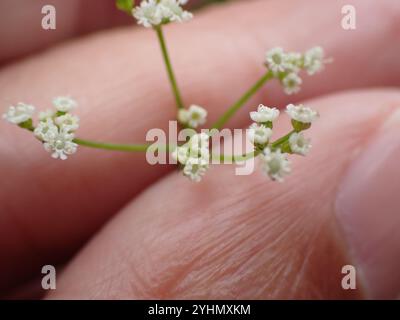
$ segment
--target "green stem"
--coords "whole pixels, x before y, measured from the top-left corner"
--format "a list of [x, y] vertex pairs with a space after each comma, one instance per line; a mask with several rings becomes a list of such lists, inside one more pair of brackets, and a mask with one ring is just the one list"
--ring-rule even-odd
[[265, 83], [273, 77], [273, 75], [271, 72], [267, 72], [236, 102], [216, 121], [212, 127], [213, 128], [217, 129], [221, 129], [226, 122], [253, 96]]
[[[145, 152], [153, 146], [149, 144], [119, 144], [100, 142], [87, 140], [76, 138], [72, 141], [79, 145], [92, 148], [99, 149], [115, 151], [132, 152]], [[246, 154], [240, 155], [212, 155], [213, 160], [218, 158], [221, 162], [229, 161], [234, 163], [238, 162], [245, 161], [252, 158], [257, 156], [261, 151], [253, 151]], [[167, 152], [171, 151], [171, 145], [166, 145], [164, 146], [154, 146], [154, 148], [158, 148], [158, 151], [162, 151]], [[26, 130], [33, 132], [35, 128], [33, 127], [27, 127]]]
[[213, 159], [217, 159], [217, 158], [222, 162], [229, 161], [234, 163], [248, 160], [252, 158], [257, 156], [260, 152], [258, 151], [253, 151], [246, 154], [240, 155], [213, 155]]
[[290, 137], [295, 131], [296, 130], [293, 130], [289, 132], [289, 133], [284, 136], [283, 136], [272, 143], [271, 146], [272, 148], [276, 148], [280, 145], [287, 141]]
[[179, 90], [172, 66], [169, 56], [162, 28], [162, 26], [156, 26], [155, 30], [157, 34], [161, 49], [163, 57], [166, 67], [168, 75], [176, 102], [177, 107], [178, 109], [182, 109], [184, 108], [184, 104]]
[[[146, 152], [148, 148], [152, 147], [151, 146], [150, 144], [119, 144], [100, 142], [93, 141], [81, 139], [80, 138], [76, 138], [72, 141], [79, 145], [92, 148], [108, 150], [116, 151], [133, 152]], [[170, 146], [166, 145], [168, 146], [159, 147], [160, 151], [168, 151]], [[30, 127], [28, 128], [24, 128], [29, 131], [33, 132], [35, 128], [34, 127]]]
[[145, 144], [141, 145], [137, 144], [117, 144], [100, 142], [85, 140], [77, 138], [76, 137], [73, 141], [79, 145], [88, 147], [92, 148], [110, 150], [118, 151], [133, 152], [145, 152], [150, 146], [151, 145]]

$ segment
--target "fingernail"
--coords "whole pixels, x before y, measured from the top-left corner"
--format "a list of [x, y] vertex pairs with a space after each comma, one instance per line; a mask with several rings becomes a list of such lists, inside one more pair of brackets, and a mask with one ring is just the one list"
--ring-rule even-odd
[[351, 164], [348, 172], [339, 189], [336, 205], [337, 216], [350, 249], [350, 254], [354, 260], [356, 269], [368, 297], [378, 299], [394, 299], [400, 295], [400, 108], [388, 118], [358, 158]]

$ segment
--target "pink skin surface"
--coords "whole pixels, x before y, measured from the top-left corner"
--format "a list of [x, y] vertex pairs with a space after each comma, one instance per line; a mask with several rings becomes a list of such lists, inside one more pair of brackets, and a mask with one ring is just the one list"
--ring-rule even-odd
[[[400, 106], [400, 91], [396, 89], [372, 89], [377, 86], [398, 86], [400, 82], [400, 63], [399, 20], [400, 6], [398, 1], [354, 1], [359, 19], [356, 31], [344, 31], [340, 25], [342, 1], [301, 0], [293, 10], [292, 1], [266, 1], [244, 1], [208, 9], [198, 13], [195, 20], [185, 25], [169, 25], [165, 30], [172, 59], [186, 101], [208, 107], [210, 123], [265, 71], [262, 64], [264, 50], [279, 45], [289, 50], [301, 51], [320, 44], [335, 61], [324, 72], [313, 77], [304, 76], [303, 90], [296, 96], [285, 96], [276, 82], [265, 88], [228, 124], [232, 127], [243, 127], [249, 123], [248, 113], [259, 103], [282, 107], [287, 104], [346, 89], [365, 88], [360, 91], [332, 95], [309, 102], [324, 115], [308, 134], [313, 138], [313, 150], [307, 159], [295, 158], [293, 175], [282, 185], [273, 184], [260, 174], [244, 177], [234, 176], [232, 166], [214, 168], [202, 185], [192, 185], [172, 171], [172, 166], [149, 166], [141, 154], [112, 153], [82, 148], [66, 162], [55, 162], [28, 133], [0, 122], [0, 248], [1, 274], [0, 287], [5, 291], [33, 277], [39, 276], [42, 264], [66, 264], [77, 250], [84, 247], [62, 275], [53, 297], [62, 298], [141, 298], [145, 297], [186, 298], [266, 298], [289, 297], [323, 298], [359, 296], [360, 292], [346, 292], [340, 289], [340, 266], [354, 260], [341, 226], [337, 224], [335, 204], [338, 189], [350, 165], [378, 127]], [[81, 104], [77, 112], [83, 124], [78, 136], [100, 140], [122, 142], [143, 142], [148, 128], [166, 128], [168, 120], [174, 117], [174, 104], [154, 33], [149, 30], [127, 27], [101, 32], [60, 45], [52, 49], [0, 69], [0, 110], [17, 101], [29, 102], [41, 109], [49, 108], [51, 97], [69, 93]], [[278, 125], [282, 134], [287, 119]], [[101, 231], [86, 245], [87, 240], [104, 227]], [[3, 58], [18, 54], [9, 51]], [[20, 53], [31, 49], [21, 48]]]

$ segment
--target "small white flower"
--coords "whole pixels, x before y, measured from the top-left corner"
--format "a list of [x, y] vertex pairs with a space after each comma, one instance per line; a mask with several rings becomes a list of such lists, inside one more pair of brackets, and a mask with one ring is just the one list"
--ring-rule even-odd
[[254, 144], [258, 144], [262, 145], [266, 144], [271, 137], [272, 135], [272, 130], [269, 128], [263, 125], [259, 125], [255, 123], [253, 123], [250, 127], [248, 132], [249, 140]]
[[188, 110], [184, 109], [179, 110], [178, 115], [178, 120], [183, 124], [187, 125], [192, 128], [196, 128], [201, 125], [202, 125], [206, 122], [207, 116], [207, 110], [197, 105], [191, 105]]
[[305, 124], [311, 123], [316, 120], [319, 116], [317, 111], [315, 111], [308, 107], [306, 107], [302, 104], [298, 105], [289, 104], [286, 108], [286, 112], [292, 119]]
[[7, 112], [3, 114], [2, 118], [9, 122], [15, 124], [20, 124], [27, 121], [32, 118], [32, 116], [35, 110], [35, 107], [31, 105], [28, 105], [24, 103], [18, 103], [17, 106], [10, 106]]
[[133, 16], [137, 19], [137, 23], [142, 25], [147, 28], [161, 24], [162, 20], [163, 20], [162, 13], [158, 4], [156, 0], [148, 0], [146, 1], [142, 1], [139, 6], [133, 9]]
[[183, 146], [178, 147], [172, 152], [172, 156], [175, 160], [181, 164], [185, 165], [187, 161], [189, 158], [189, 148], [187, 145], [183, 145]]
[[54, 115], [54, 111], [50, 109], [47, 109], [47, 110], [39, 112], [39, 116], [38, 116], [40, 121], [47, 121], [48, 118], [52, 118]]
[[190, 20], [193, 16], [190, 12], [183, 10], [181, 6], [182, 5], [186, 4], [188, 2], [185, 0], [161, 0], [159, 4], [163, 14], [162, 14], [164, 19], [170, 19], [168, 20], [172, 22], [175, 21], [180, 22], [184, 22]]
[[64, 96], [60, 96], [53, 99], [53, 103], [56, 109], [61, 112], [68, 112], [77, 107], [77, 102], [71, 98], [69, 97]]
[[322, 70], [324, 66], [324, 49], [318, 46], [310, 49], [304, 54], [304, 67], [309, 75], [312, 75]]
[[185, 0], [143, 0], [140, 5], [133, 9], [133, 16], [137, 19], [138, 23], [148, 28], [162, 24], [175, 21], [182, 22], [190, 20], [193, 16], [190, 12], [183, 10], [181, 6], [188, 2]]
[[306, 139], [302, 133], [293, 133], [289, 138], [289, 142], [292, 152], [303, 156], [307, 155], [311, 147], [310, 140], [311, 139]]
[[280, 113], [278, 109], [274, 107], [272, 108], [267, 107], [261, 104], [260, 104], [256, 112], [250, 112], [250, 117], [254, 122], [261, 123], [272, 122], [278, 117]]
[[35, 136], [44, 141], [49, 141], [55, 138], [58, 134], [58, 129], [51, 118], [48, 118], [44, 121], [40, 121], [34, 131]]
[[200, 182], [202, 178], [205, 174], [207, 169], [208, 169], [208, 164], [204, 159], [198, 158], [189, 158], [187, 161], [185, 166], [183, 170], [183, 174], [188, 177], [188, 178], [194, 182]]
[[72, 154], [77, 151], [77, 144], [73, 142], [74, 136], [73, 134], [68, 132], [65, 127], [57, 127], [53, 122], [52, 118], [47, 118], [46, 121], [41, 121], [35, 129], [34, 134], [44, 142], [43, 145], [46, 151], [51, 152], [53, 158], [63, 160], [67, 159], [67, 156]]
[[285, 93], [289, 95], [296, 93], [300, 91], [300, 86], [302, 83], [302, 79], [295, 73], [290, 73], [284, 77], [282, 81]]
[[52, 153], [52, 157], [56, 159], [66, 160], [68, 157], [68, 155], [74, 154], [77, 150], [77, 144], [73, 142], [74, 135], [67, 132], [64, 128], [59, 128], [57, 133], [55, 136], [50, 138], [46, 137], [44, 145], [45, 150]]
[[57, 117], [55, 120], [55, 122], [59, 127], [63, 127], [64, 128], [68, 131], [74, 131], [78, 129], [79, 127], [79, 118], [70, 114], [65, 114], [65, 115]]
[[285, 175], [289, 174], [291, 172], [290, 163], [286, 158], [285, 154], [282, 154], [280, 149], [276, 150], [277, 151], [272, 151], [267, 147], [260, 156], [262, 163], [262, 167], [264, 172], [269, 175], [270, 179], [282, 182]]
[[278, 73], [285, 72], [292, 67], [292, 66], [289, 61], [287, 55], [282, 48], [278, 47], [277, 47], [270, 50], [266, 53], [266, 64], [268, 68], [268, 69], [272, 71], [274, 75], [277, 75]]

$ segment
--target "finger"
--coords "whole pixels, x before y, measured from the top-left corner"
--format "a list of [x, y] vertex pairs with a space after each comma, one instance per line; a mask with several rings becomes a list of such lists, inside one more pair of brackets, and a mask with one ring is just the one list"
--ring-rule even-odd
[[[88, 1], [72, 0], [66, 1], [58, 0], [54, 0], [50, 3], [46, 0], [33, 0], [29, 1], [21, 0], [3, 0], [0, 4], [0, 46], [2, 49], [0, 53], [0, 63], [15, 58], [40, 50], [58, 42], [71, 38], [99, 30], [126, 24], [132, 23], [132, 17], [116, 10], [115, 1], [111, 0], [103, 1], [96, 1], [92, 0]], [[50, 4], [55, 8], [55, 15], [56, 29], [47, 30], [42, 27], [42, 19], [48, 15], [48, 11], [42, 12], [42, 8]], [[200, 4], [202, 0], [193, 0], [188, 4], [191, 6]]]
[[[68, 1], [54, 0], [50, 2], [45, 0], [35, 0], [31, 1], [17, 0], [3, 0], [0, 4], [0, 46], [2, 49], [0, 53], [0, 62], [27, 54], [49, 46], [51, 44], [79, 35], [108, 27], [129, 23], [132, 19], [115, 9], [114, 1], [86, 1], [72, 0]], [[42, 19], [46, 16], [42, 12], [42, 8], [49, 4], [55, 7], [55, 14], [56, 28], [52, 30], [45, 30], [42, 26]]]
[[[399, 82], [398, 59], [390, 59], [399, 53], [393, 29], [399, 22], [394, 18], [398, 8], [396, 1], [380, 2], [375, 21], [359, 19], [358, 28], [352, 33], [344, 31], [339, 25], [341, 2], [305, 1], [294, 10], [291, 1], [256, 1], [239, 3], [200, 14], [194, 22], [183, 26], [169, 26], [166, 31], [176, 71], [186, 101], [206, 106], [210, 111], [211, 122], [238, 97], [232, 93], [245, 91], [264, 71], [262, 60], [264, 50], [279, 44], [289, 49], [301, 50], [320, 43], [335, 60], [335, 64], [328, 67], [326, 72], [313, 78], [307, 78], [303, 93], [294, 97], [285, 97], [276, 83], [255, 97], [251, 103], [266, 102], [281, 105], [291, 101], [329, 91], [357, 86], [393, 84]], [[166, 166], [149, 167], [142, 155], [130, 155], [82, 149], [66, 163], [54, 162], [30, 135], [2, 123], [0, 129], [2, 187], [0, 191], [1, 223], [0, 240], [4, 249], [0, 254], [3, 262], [0, 286], [8, 285], [37, 269], [45, 261], [51, 260], [57, 263], [78, 248], [100, 225], [133, 196], [168, 170]], [[44, 108], [52, 96], [70, 92], [81, 104], [80, 114], [82, 126], [80, 136], [101, 140], [142, 142], [147, 130], [155, 127], [166, 128], [168, 119], [174, 119], [174, 105], [154, 34], [147, 30], [141, 31], [127, 29], [102, 34], [70, 44], [4, 70], [0, 74], [0, 100], [3, 105], [23, 100]], [[375, 1], [360, 1], [356, 3], [359, 17], [369, 16]], [[241, 126], [249, 118], [245, 108], [230, 125]], [[234, 25], [225, 19], [228, 15], [238, 17]], [[367, 67], [369, 76], [360, 76], [359, 71]], [[377, 67], [371, 67], [371, 57], [377, 57]], [[198, 48], [200, 38], [204, 51]], [[353, 58], [349, 61], [349, 46]], [[309, 30], [325, 30], [310, 33]]]
[[[399, 172], [392, 170], [399, 152], [400, 91], [377, 90], [369, 92], [363, 91], [330, 96], [306, 103], [319, 111], [322, 117], [307, 134], [313, 138], [313, 151], [305, 158], [293, 158], [293, 174], [282, 184], [270, 182], [258, 171], [248, 176], [235, 176], [231, 166], [214, 166], [201, 184], [191, 184], [175, 172], [150, 188], [112, 220], [69, 265], [59, 281], [57, 289], [49, 298], [99, 298], [226, 299], [303, 298], [351, 298], [363, 296], [362, 288], [367, 288], [366, 294], [381, 297], [393, 297], [400, 292], [400, 279], [394, 271], [400, 266], [398, 227], [400, 220], [393, 212], [399, 212], [400, 206], [398, 199], [387, 204], [386, 199], [396, 194], [400, 181]], [[337, 214], [343, 218], [342, 210], [360, 221], [357, 203], [365, 202], [377, 202], [373, 209], [387, 205], [390, 209], [379, 208], [380, 219], [371, 217], [368, 208], [361, 226], [352, 220], [351, 233], [364, 236], [358, 239], [370, 247], [386, 248], [384, 253], [391, 257], [390, 263], [382, 254], [370, 252], [369, 256], [375, 268], [373, 273], [359, 256], [359, 246], [348, 240], [347, 220], [337, 219]], [[341, 271], [344, 265], [355, 265], [358, 275], [363, 275], [356, 284], [358, 290], [344, 290], [341, 284], [343, 275]], [[374, 187], [377, 192], [373, 201], [368, 193], [360, 193], [348, 203], [342, 202], [359, 190], [365, 192], [363, 185], [374, 185], [377, 177], [379, 184]], [[368, 151], [369, 160], [380, 165], [369, 164], [369, 169], [383, 177], [360, 171], [359, 159], [364, 157]], [[287, 119], [281, 118], [278, 131], [285, 132], [288, 128]], [[383, 143], [382, 137], [389, 137], [396, 145]], [[380, 152], [372, 156], [369, 150], [377, 146]], [[352, 181], [354, 189], [348, 189], [348, 178]], [[369, 224], [369, 234], [360, 233]], [[384, 231], [391, 233], [384, 238], [380, 237]], [[179, 190], [173, 197], [170, 190]], [[385, 224], [385, 230], [378, 229]]]

